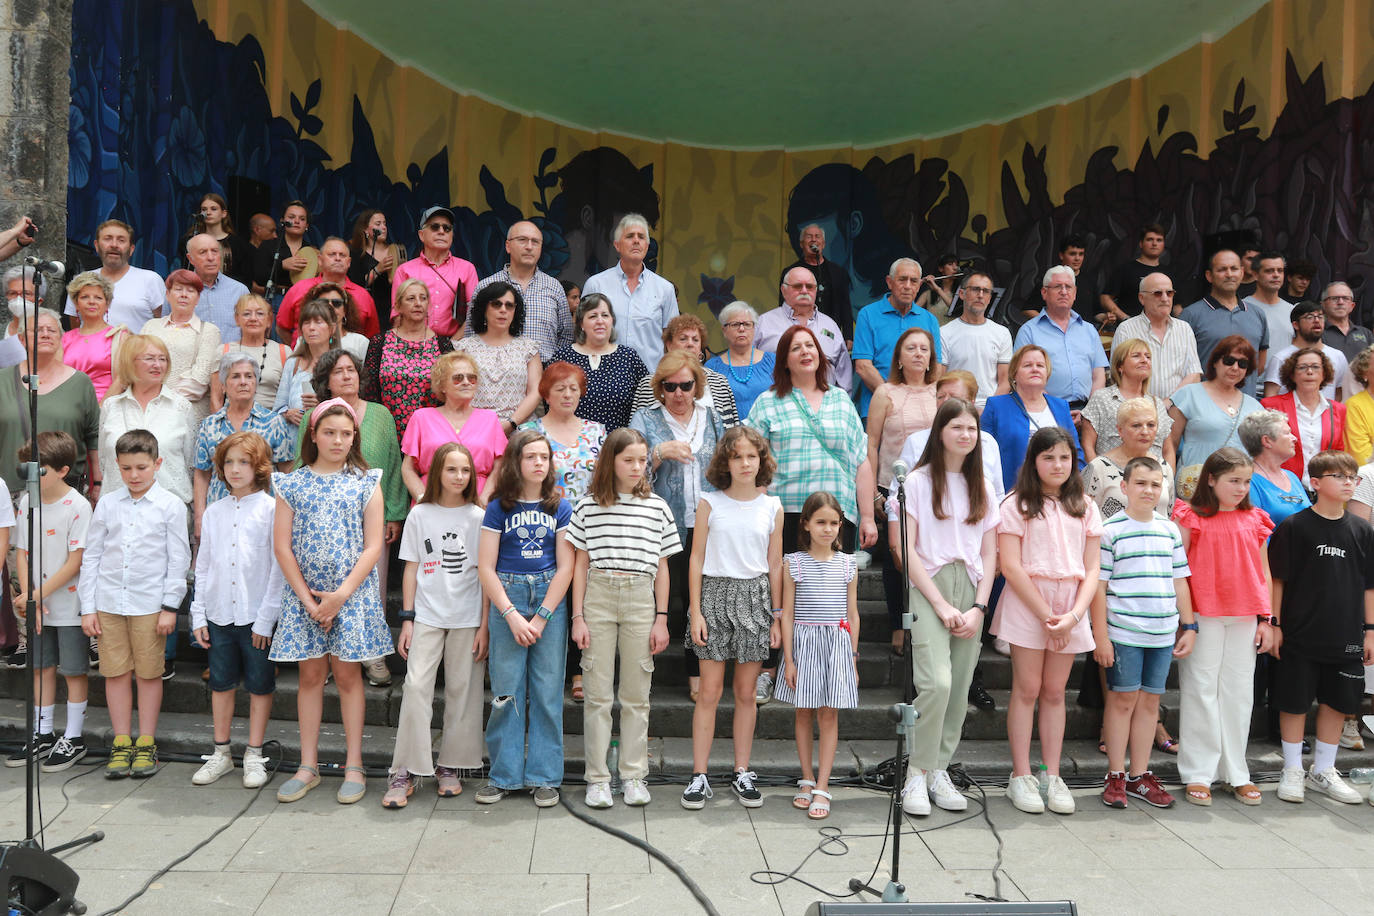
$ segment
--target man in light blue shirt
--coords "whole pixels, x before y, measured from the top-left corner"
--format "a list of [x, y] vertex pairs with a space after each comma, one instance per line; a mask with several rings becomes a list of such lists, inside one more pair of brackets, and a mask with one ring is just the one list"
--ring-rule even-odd
[[863, 383], [859, 396], [858, 408], [861, 417], [866, 417], [872, 393], [887, 380], [896, 342], [907, 329], [917, 327], [927, 330], [933, 339], [934, 361], [943, 363], [939, 323], [932, 313], [913, 303], [921, 287], [922, 269], [918, 262], [909, 258], [901, 258], [893, 262], [886, 279], [890, 293], [860, 309], [855, 328], [853, 358], [855, 371]]
[[187, 242], [187, 255], [189, 264], [201, 280], [204, 287], [196, 307], [196, 316], [205, 322], [215, 325], [220, 331], [220, 338], [223, 343], [232, 343], [240, 340], [241, 332], [235, 321], [235, 306], [239, 299], [249, 292], [246, 286], [221, 272], [221, 251], [220, 242], [209, 234], [197, 234]]
[[614, 308], [616, 329], [621, 342], [635, 350], [651, 373], [663, 356], [662, 332], [670, 320], [680, 314], [673, 285], [646, 267], [644, 261], [649, 245], [649, 228], [646, 218], [632, 212], [621, 219], [614, 232], [613, 243], [620, 257], [616, 265], [589, 278], [583, 286], [582, 294], [600, 293], [608, 298]]
[[1046, 393], [1069, 402], [1075, 421], [1090, 395], [1105, 385], [1105, 372], [1108, 362], [1098, 330], [1074, 311], [1076, 280], [1072, 268], [1060, 265], [1049, 269], [1043, 277], [1041, 293], [1045, 308], [1020, 328], [1015, 339], [1016, 348], [1031, 344], [1041, 346], [1049, 356], [1051, 374], [1046, 386]]

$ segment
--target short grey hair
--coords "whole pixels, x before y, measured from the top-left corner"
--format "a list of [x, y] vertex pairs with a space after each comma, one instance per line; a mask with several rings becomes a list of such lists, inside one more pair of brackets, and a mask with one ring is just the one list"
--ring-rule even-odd
[[79, 274], [68, 283], [66, 290], [67, 294], [74, 302], [78, 294], [85, 288], [94, 286], [100, 289], [105, 299], [108, 308], [112, 303], [114, 292], [113, 284], [97, 271], [86, 271]]
[[13, 279], [22, 278], [24, 286], [35, 291], [35, 295], [38, 300], [45, 300], [46, 286], [46, 281], [42, 274], [33, 266], [21, 265], [9, 269], [3, 275], [3, 281], [6, 288]]
[[718, 316], [719, 323], [723, 326], [737, 316], [746, 316], [750, 321], [757, 323], [759, 319], [758, 313], [747, 303], [741, 300], [736, 300], [723, 307]]
[[923, 274], [922, 268], [919, 262], [912, 258], [906, 257], [901, 257], [893, 261], [886, 276], [893, 277], [902, 266], [907, 265], [914, 266], [918, 274]]
[[1291, 431], [1287, 418], [1282, 412], [1271, 409], [1264, 409], [1247, 414], [1239, 423], [1238, 434], [1242, 444], [1251, 457], [1258, 457], [1263, 450], [1263, 438], [1277, 439]]
[[1047, 270], [1042, 279], [1042, 288], [1046, 288], [1050, 286], [1053, 280], [1056, 275], [1064, 275], [1070, 283], [1076, 287], [1076, 277], [1072, 269], [1065, 265], [1055, 265]]
[[650, 228], [646, 218], [642, 215], [638, 213], [628, 213], [620, 219], [615, 228], [612, 236], [612, 240], [618, 242], [629, 228], [636, 226], [642, 227], [647, 237], [650, 233]]
[[244, 363], [248, 363], [252, 367], [254, 375], [256, 381], [261, 382], [261, 365], [257, 357], [247, 352], [239, 350], [230, 350], [221, 357], [218, 373], [221, 385], [226, 383], [229, 374], [234, 366]]
[[808, 230], [815, 229], [820, 232], [822, 238], [825, 238], [825, 233], [823, 228], [816, 221], [805, 225], [801, 228], [798, 234], [799, 237], [807, 232]]
[[995, 288], [995, 282], [991, 274], [985, 271], [976, 269], [968, 272], [965, 276], [963, 281], [960, 285], [960, 289], [966, 288], [971, 280], [976, 277], [985, 277]]

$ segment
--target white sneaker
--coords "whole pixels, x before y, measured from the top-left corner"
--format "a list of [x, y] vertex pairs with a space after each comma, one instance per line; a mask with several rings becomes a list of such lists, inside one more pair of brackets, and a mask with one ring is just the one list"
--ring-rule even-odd
[[607, 809], [613, 807], [613, 799], [609, 783], [599, 782], [587, 784], [585, 794], [585, 804], [591, 808]]
[[872, 562], [872, 557], [869, 552], [861, 549], [856, 551], [854, 555], [856, 568], [862, 570], [869, 568]]
[[229, 753], [216, 750], [196, 772], [192, 778], [193, 785], [200, 786], [210, 785], [234, 769], [232, 757]]
[[1334, 766], [1321, 773], [1317, 773], [1314, 768], [1308, 772], [1306, 779], [1306, 785], [1314, 790], [1325, 794], [1334, 800], [1347, 804], [1358, 804], [1363, 800], [1358, 792], [1346, 784]]
[[1286, 802], [1299, 803], [1303, 802], [1305, 794], [1304, 783], [1304, 772], [1301, 767], [1285, 767], [1282, 771], [1277, 792], [1278, 798]]
[[1341, 748], [1356, 750], [1364, 750], [1365, 744], [1361, 734], [1358, 719], [1351, 718], [1345, 721], [1339, 744]]
[[1040, 795], [1038, 780], [1034, 775], [1025, 775], [1020, 777], [1014, 776], [1010, 777], [1007, 791], [1007, 795], [1014, 807], [1026, 813], [1039, 814], [1044, 812], [1045, 804]]
[[384, 657], [363, 662], [364, 675], [371, 686], [378, 687], [389, 686], [392, 680], [392, 675]]
[[926, 772], [920, 768], [908, 767], [908, 777], [902, 791], [902, 810], [909, 815], [920, 816], [928, 816], [931, 811], [930, 800], [927, 787]]
[[645, 780], [639, 779], [629, 779], [623, 783], [623, 795], [625, 804], [629, 806], [644, 806], [649, 804], [652, 799]]
[[1059, 775], [1050, 775], [1049, 780], [1047, 798], [1047, 806], [1051, 812], [1062, 815], [1073, 815], [1076, 809], [1075, 801], [1067, 786]]
[[267, 760], [260, 750], [247, 748], [243, 758], [243, 768], [242, 781], [245, 788], [256, 789], [266, 784], [269, 778], [267, 767]]
[[967, 809], [967, 799], [953, 784], [947, 770], [934, 770], [929, 785], [929, 796], [940, 809], [955, 812], [961, 812]]
[[756, 684], [756, 690], [755, 697], [756, 705], [762, 706], [767, 704], [772, 698], [774, 679], [768, 672], [763, 672], [758, 677]]
[[1008, 641], [1000, 637], [995, 637], [993, 647], [995, 652], [1000, 655], [1006, 657], [1010, 657], [1011, 653], [1011, 647]]

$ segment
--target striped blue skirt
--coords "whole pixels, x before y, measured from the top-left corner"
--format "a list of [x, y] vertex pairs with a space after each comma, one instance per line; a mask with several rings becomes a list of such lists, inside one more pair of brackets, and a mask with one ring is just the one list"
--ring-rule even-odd
[[780, 670], [774, 698], [801, 708], [821, 708], [849, 709], [857, 707], [857, 676], [849, 630], [839, 626], [796, 624], [793, 629], [793, 659], [797, 667], [797, 687], [791, 688]]

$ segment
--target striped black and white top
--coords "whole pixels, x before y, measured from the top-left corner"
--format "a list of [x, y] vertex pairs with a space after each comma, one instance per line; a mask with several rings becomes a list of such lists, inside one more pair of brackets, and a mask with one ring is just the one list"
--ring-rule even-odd
[[576, 503], [568, 530], [567, 540], [574, 548], [588, 552], [590, 567], [604, 571], [652, 575], [656, 572], [659, 560], [680, 552], [682, 548], [673, 514], [667, 503], [660, 496], [651, 493], [647, 498], [621, 494], [617, 503], [604, 507], [598, 505], [592, 495], [585, 496]]
[[1190, 577], [1190, 570], [1178, 526], [1172, 521], [1155, 517], [1142, 523], [1122, 512], [1104, 522], [1100, 546], [1100, 582], [1105, 583], [1108, 636], [1113, 643], [1144, 648], [1163, 648], [1173, 645], [1179, 619], [1174, 579]]
[[796, 584], [793, 617], [797, 625], [838, 626], [848, 618], [848, 584], [856, 574], [855, 560], [851, 554], [835, 552], [826, 563], [820, 563], [806, 551], [799, 551], [785, 556], [789, 573]]

